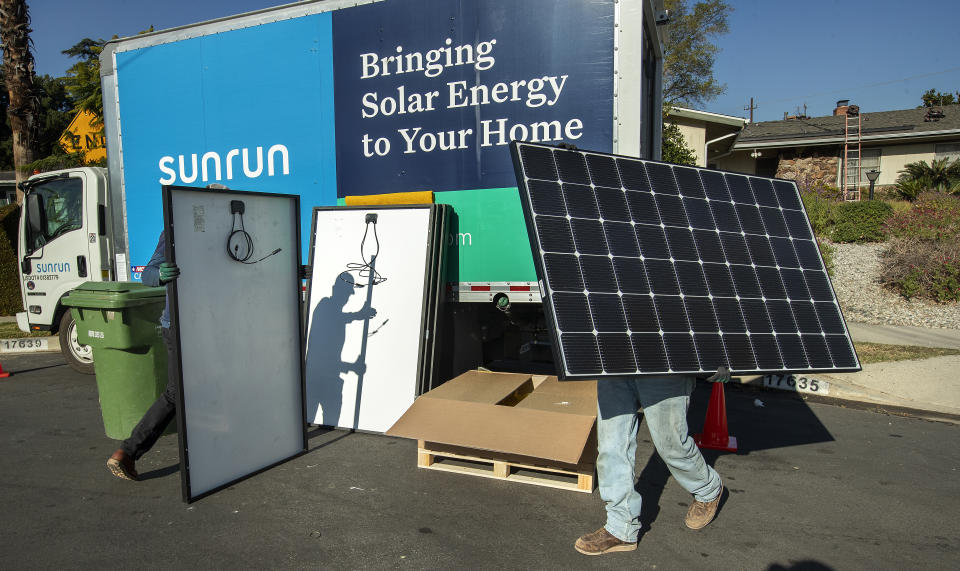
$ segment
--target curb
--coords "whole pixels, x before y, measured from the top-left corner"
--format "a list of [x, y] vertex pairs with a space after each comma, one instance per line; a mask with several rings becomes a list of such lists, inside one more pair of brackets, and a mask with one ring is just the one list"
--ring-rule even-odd
[[46, 339], [48, 347], [46, 350], [39, 350], [31, 349], [19, 351], [20, 350], [10, 350], [0, 353], [0, 355], [25, 355], [33, 353], [43, 353], [60, 352], [59, 336], [53, 335], [55, 336], [37, 337], [32, 337], [32, 339]]
[[822, 375], [822, 379], [830, 383], [830, 395], [825, 395], [763, 386], [763, 376], [744, 378], [734, 378], [734, 382], [739, 381], [739, 387], [769, 394], [786, 395], [793, 394], [804, 400], [886, 414], [916, 417], [936, 421], [960, 424], [960, 410], [914, 401], [910, 401], [839, 380], [834, 376]]

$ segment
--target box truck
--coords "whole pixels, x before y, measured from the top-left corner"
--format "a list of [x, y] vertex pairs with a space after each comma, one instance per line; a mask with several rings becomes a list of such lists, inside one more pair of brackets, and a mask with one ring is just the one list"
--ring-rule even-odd
[[[646, 158], [659, 158], [661, 119], [661, 52], [652, 0], [610, 0], [329, 0], [307, 1], [109, 42], [100, 56], [108, 169], [79, 168], [38, 175], [26, 182], [20, 244], [24, 312], [16, 316], [21, 329], [58, 331], [67, 361], [76, 369], [92, 371], [92, 353], [76, 341], [75, 325], [60, 299], [80, 282], [91, 280], [135, 280], [149, 259], [163, 225], [160, 188], [164, 185], [222, 185], [232, 189], [299, 194], [302, 207], [302, 244], [309, 244], [310, 209], [341, 204], [349, 197], [429, 190], [456, 213], [448, 239], [448, 316], [456, 368], [472, 367], [491, 359], [531, 359], [546, 343], [537, 282], [508, 147], [511, 139], [555, 143]], [[209, 275], [210, 287], [217, 287], [217, 275]]]

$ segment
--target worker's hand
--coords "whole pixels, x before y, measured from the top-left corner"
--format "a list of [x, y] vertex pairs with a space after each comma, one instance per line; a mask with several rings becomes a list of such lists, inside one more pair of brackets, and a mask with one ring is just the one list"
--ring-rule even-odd
[[362, 319], [370, 319], [376, 316], [377, 312], [375, 308], [369, 307], [364, 307], [358, 312]]
[[716, 373], [706, 379], [709, 382], [715, 382], [726, 383], [731, 380], [731, 374], [729, 369], [725, 366], [721, 366]]
[[176, 264], [169, 262], [164, 262], [159, 265], [159, 280], [161, 285], [164, 285], [177, 279], [181, 272]]

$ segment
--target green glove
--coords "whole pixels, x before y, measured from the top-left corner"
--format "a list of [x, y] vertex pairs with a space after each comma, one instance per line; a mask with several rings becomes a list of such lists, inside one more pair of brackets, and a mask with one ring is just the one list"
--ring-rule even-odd
[[720, 366], [715, 374], [705, 379], [709, 382], [716, 382], [725, 383], [731, 381], [731, 373], [729, 369], [725, 366]]
[[159, 265], [159, 276], [160, 284], [164, 285], [177, 279], [180, 274], [180, 270], [174, 263], [168, 262], [164, 262]]

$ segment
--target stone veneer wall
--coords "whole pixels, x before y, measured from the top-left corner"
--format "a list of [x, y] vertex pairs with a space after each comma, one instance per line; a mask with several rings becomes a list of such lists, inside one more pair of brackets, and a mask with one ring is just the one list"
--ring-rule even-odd
[[835, 152], [828, 152], [824, 150], [780, 153], [776, 177], [806, 182], [805, 186], [819, 184], [825, 186], [836, 187], [839, 164], [839, 159]]

